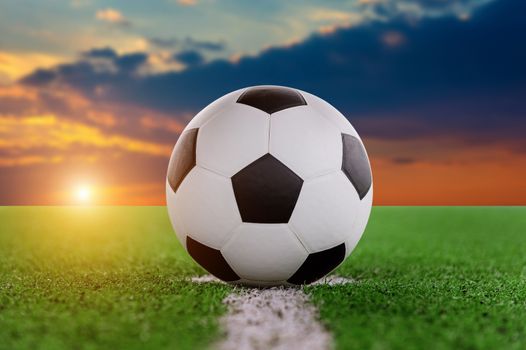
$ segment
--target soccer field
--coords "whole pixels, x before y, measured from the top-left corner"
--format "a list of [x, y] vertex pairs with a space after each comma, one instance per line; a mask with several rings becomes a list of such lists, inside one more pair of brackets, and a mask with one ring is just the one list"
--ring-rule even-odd
[[[98, 348], [125, 349], [181, 349], [203, 348], [214, 344], [224, 337], [218, 319], [228, 310], [222, 302], [226, 296], [239, 290], [228, 285], [194, 283], [189, 278], [205, 273], [185, 253], [173, 233], [164, 207], [0, 207], [0, 349], [94, 349]], [[320, 320], [332, 334], [337, 348], [417, 349], [478, 348], [525, 349], [526, 342], [526, 207], [375, 207], [363, 238], [352, 255], [334, 274], [354, 279], [354, 283], [342, 285], [320, 285], [304, 287], [312, 303], [318, 307]]]

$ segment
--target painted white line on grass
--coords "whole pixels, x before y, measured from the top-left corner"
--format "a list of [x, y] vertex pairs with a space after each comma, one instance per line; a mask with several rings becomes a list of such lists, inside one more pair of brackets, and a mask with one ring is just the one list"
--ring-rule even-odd
[[224, 301], [227, 305], [229, 312], [220, 319], [226, 333], [226, 338], [218, 345], [218, 349], [231, 350], [238, 349], [242, 350], [249, 349], [328, 349], [332, 348], [332, 337], [317, 320], [317, 310], [308, 301], [307, 295], [298, 288], [275, 288], [259, 289], [253, 288], [230, 294]]
[[355, 282], [355, 280], [348, 278], [334, 275], [330, 275], [330, 276], [325, 277], [311, 284], [312, 285], [327, 285], [331, 286], [338, 285], [343, 285], [353, 283]]
[[191, 280], [191, 281], [195, 283], [224, 283], [224, 282], [217, 278], [211, 275], [203, 275], [201, 276], [192, 277]]
[[[273, 287], [264, 289], [256, 288], [240, 288], [226, 297], [223, 301], [228, 307], [228, 313], [221, 318], [220, 322], [226, 334], [224, 339], [217, 344], [217, 348], [224, 350], [277, 349], [332, 349], [332, 335], [319, 323], [317, 309], [309, 302], [309, 298], [300, 287]], [[352, 283], [353, 280], [336, 276], [329, 276], [315, 283], [317, 285], [334, 285]], [[213, 276], [201, 276], [192, 278], [193, 283], [223, 283]]]
[[[329, 285], [331, 286], [336, 285], [343, 285], [353, 283], [355, 282], [355, 280], [348, 278], [335, 275], [331, 275], [318, 280], [310, 285]], [[200, 275], [202, 276], [191, 277], [191, 281], [195, 283], [226, 283], [221, 280], [217, 278], [212, 275]], [[289, 288], [294, 288], [293, 286]], [[256, 289], [258, 288], [253, 288]]]

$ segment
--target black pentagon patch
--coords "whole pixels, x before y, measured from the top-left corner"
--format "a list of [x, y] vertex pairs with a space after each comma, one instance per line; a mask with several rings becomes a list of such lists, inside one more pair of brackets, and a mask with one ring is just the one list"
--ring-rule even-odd
[[186, 243], [188, 252], [196, 262], [209, 272], [224, 281], [235, 281], [241, 279], [232, 269], [222, 255], [220, 251], [207, 246], [187, 236]]
[[285, 165], [271, 155], [268, 153], [247, 166], [232, 177], [233, 189], [237, 203], [243, 222], [260, 223], [287, 223], [293, 211], [303, 184], [303, 180]]
[[197, 128], [185, 131], [181, 134], [177, 143], [174, 151], [169, 162], [167, 178], [170, 186], [175, 193], [185, 177], [196, 164], [196, 145], [198, 130]]
[[345, 258], [345, 244], [343, 243], [332, 248], [315, 253], [310, 254], [294, 275], [287, 280], [287, 282], [298, 285], [305, 284], [309, 284], [321, 278], [337, 267]]
[[353, 185], [358, 193], [360, 199], [363, 199], [371, 187], [372, 181], [371, 169], [370, 166], [365, 149], [361, 143], [356, 137], [346, 134], [342, 134], [343, 148], [342, 170]]
[[282, 87], [255, 87], [247, 89], [238, 99], [237, 102], [248, 105], [266, 112], [270, 114], [289, 108], [308, 104], [300, 93], [293, 89]]

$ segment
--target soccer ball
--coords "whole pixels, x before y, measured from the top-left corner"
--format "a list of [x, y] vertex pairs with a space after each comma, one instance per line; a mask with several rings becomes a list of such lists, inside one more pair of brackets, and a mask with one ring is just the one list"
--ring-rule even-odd
[[167, 205], [172, 224], [180, 241], [195, 261], [212, 274], [225, 281], [260, 286], [287, 284], [308, 284], [321, 278], [337, 267], [353, 250], [365, 229], [372, 205], [372, 177], [368, 158], [361, 139], [346, 118], [327, 102], [306, 92], [279, 86], [256, 86], [235, 91], [220, 98], [205, 108], [192, 119], [181, 134], [175, 146], [169, 163], [166, 184]]

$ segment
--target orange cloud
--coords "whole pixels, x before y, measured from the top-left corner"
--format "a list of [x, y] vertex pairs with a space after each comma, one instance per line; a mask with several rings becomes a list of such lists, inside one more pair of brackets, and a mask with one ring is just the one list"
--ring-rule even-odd
[[386, 46], [391, 47], [397, 47], [405, 43], [406, 39], [403, 35], [402, 33], [395, 31], [389, 31], [385, 33], [381, 36], [381, 40]]
[[46, 157], [44, 156], [19, 156], [15, 157], [0, 157], [0, 167], [26, 166], [40, 164], [50, 164], [59, 163], [63, 161], [63, 157], [59, 156]]
[[352, 20], [359, 21], [364, 18], [359, 14], [352, 12], [341, 11], [324, 8], [318, 8], [309, 13], [309, 19], [316, 21], [348, 22]]
[[95, 17], [99, 20], [110, 23], [115, 24], [130, 24], [129, 20], [125, 18], [123, 14], [119, 11], [115, 9], [111, 8], [108, 8], [97, 11]]
[[177, 2], [179, 5], [186, 6], [195, 6], [197, 4], [197, 0], [177, 0]]
[[[161, 129], [169, 131], [175, 133], [179, 134], [184, 129], [185, 125], [182, 123], [172, 118], [160, 117], [155, 117], [147, 115], [140, 118], [140, 125], [148, 129]], [[190, 120], [192, 116], [188, 116], [187, 119]]]
[[86, 115], [87, 119], [92, 121], [96, 123], [97, 124], [102, 125], [108, 127], [112, 127], [116, 125], [117, 121], [116, 117], [112, 114], [107, 112], [91, 110], [86, 113]]
[[49, 149], [59, 153], [63, 151], [74, 151], [77, 146], [99, 149], [110, 149], [127, 152], [166, 157], [171, 153], [171, 146], [142, 140], [122, 135], [106, 133], [95, 127], [78, 122], [58, 118], [53, 115], [42, 115], [21, 117], [5, 116], [0, 117], [0, 150], [17, 154], [8, 160], [4, 159], [0, 166], [26, 165], [47, 161], [51, 159], [56, 162], [62, 158], [39, 158], [32, 153], [45, 149]]
[[49, 68], [65, 60], [65, 58], [61, 56], [34, 52], [25, 52], [15, 53], [0, 51], [0, 85], [14, 81], [19, 78], [32, 72], [38, 68]]
[[358, 3], [362, 5], [373, 5], [387, 2], [389, 0], [358, 0]]
[[7, 86], [0, 86], [0, 98], [14, 98], [25, 99], [29, 101], [37, 101], [38, 95], [36, 91], [32, 89], [28, 89], [18, 85], [9, 85]]
[[367, 16], [361, 13], [335, 10], [326, 8], [317, 8], [310, 11], [307, 16], [308, 20], [323, 24], [318, 29], [318, 33], [325, 35], [331, 34], [340, 29], [352, 27], [363, 22], [367, 19]]

